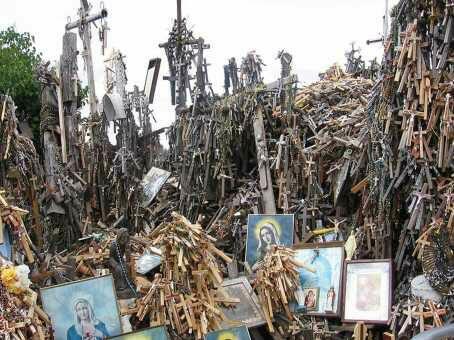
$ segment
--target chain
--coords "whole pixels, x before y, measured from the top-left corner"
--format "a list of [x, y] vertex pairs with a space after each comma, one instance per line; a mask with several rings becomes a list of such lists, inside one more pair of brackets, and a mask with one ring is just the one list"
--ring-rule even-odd
[[131, 282], [130, 281], [126, 272], [122, 257], [119, 248], [118, 244], [115, 239], [114, 241], [116, 250], [122, 272], [125, 279], [129, 287], [132, 291], [137, 298], [137, 294]]

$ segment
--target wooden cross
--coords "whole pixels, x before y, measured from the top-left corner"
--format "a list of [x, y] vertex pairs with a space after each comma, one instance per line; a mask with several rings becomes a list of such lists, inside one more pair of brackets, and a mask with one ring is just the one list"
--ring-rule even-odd
[[365, 340], [367, 339], [368, 329], [366, 325], [362, 321], [357, 323], [354, 329], [353, 336], [354, 339], [359, 340]]
[[438, 310], [433, 302], [434, 301], [429, 300], [428, 302], [430, 310], [432, 314], [433, 320], [433, 326], [436, 327], [442, 327], [443, 325], [443, 324], [439, 316], [438, 312], [442, 310], [439, 309]]
[[[425, 158], [424, 155], [424, 139], [423, 135], [427, 134], [427, 131], [425, 130], [423, 131], [421, 127], [421, 125], [419, 125], [419, 131], [417, 132], [413, 132], [414, 137], [417, 143], [419, 151], [419, 158], [421, 159]], [[418, 158], [417, 156], [416, 158]]]
[[417, 312], [419, 316], [419, 320], [420, 332], [424, 332], [425, 331], [424, 320], [424, 314], [423, 316], [424, 308], [424, 304], [420, 302], [418, 304], [418, 312]]
[[[440, 316], [446, 314], [446, 309], [442, 308], [437, 308], [433, 302], [434, 301], [428, 300], [428, 307], [423, 305], [422, 303], [418, 303], [418, 312], [412, 313], [419, 318], [420, 327], [420, 331], [422, 332], [433, 327], [439, 327], [443, 326]], [[428, 318], [433, 318], [433, 325], [429, 325], [424, 320]], [[424, 308], [430, 310], [428, 311], [424, 311]]]
[[[97, 14], [90, 15], [90, 6], [87, 0], [81, 0], [81, 7], [79, 10], [79, 19], [74, 22], [71, 22], [66, 25], [66, 31], [78, 28], [83, 44], [84, 50], [82, 54], [84, 58], [85, 64], [87, 71], [87, 76], [89, 92], [89, 97], [90, 111], [91, 119], [97, 112], [97, 102], [95, 90], [95, 85], [92, 56], [91, 43], [91, 24], [103, 19], [107, 16], [107, 10], [103, 9]], [[93, 138], [93, 132], [91, 129], [91, 135]]]
[[311, 176], [313, 171], [312, 166], [316, 164], [315, 163], [312, 159], [312, 155], [311, 157], [310, 155], [308, 160], [306, 160], [306, 164], [304, 169], [306, 174], [306, 178], [307, 177], [311, 178], [309, 177]]
[[417, 315], [415, 314], [417, 306], [418, 305], [413, 305], [410, 301], [408, 298], [407, 309], [403, 311], [403, 314], [407, 316], [403, 325], [400, 330], [398, 334], [399, 336], [403, 334], [408, 326], [408, 325], [412, 325], [412, 319], [417, 317]]
[[417, 253], [417, 258], [420, 259], [422, 258], [423, 251], [425, 246], [430, 246], [432, 243], [426, 240], [430, 234], [424, 233], [421, 237], [416, 240], [416, 244], [413, 254], [412, 252], [412, 256], [415, 256]]
[[390, 328], [392, 331], [394, 333], [397, 320], [398, 316], [401, 316], [401, 314], [399, 311], [401, 304], [400, 302], [397, 306], [393, 306], [392, 308], [393, 310], [391, 314], [390, 324]]

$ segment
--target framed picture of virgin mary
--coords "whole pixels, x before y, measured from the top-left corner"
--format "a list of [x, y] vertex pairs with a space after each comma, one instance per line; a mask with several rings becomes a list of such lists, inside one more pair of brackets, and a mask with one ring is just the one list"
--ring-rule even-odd
[[114, 288], [112, 275], [107, 275], [44, 288], [40, 290], [41, 298], [45, 312], [50, 316], [54, 332], [54, 340], [104, 339], [109, 336], [121, 334], [122, 330], [116, 296]]
[[294, 221], [294, 215], [290, 214], [277, 214], [273, 215], [257, 214], [250, 214], [248, 217], [247, 236], [246, 249], [246, 262], [253, 268], [256, 263], [262, 261], [267, 252], [275, 245], [290, 247], [293, 245]]

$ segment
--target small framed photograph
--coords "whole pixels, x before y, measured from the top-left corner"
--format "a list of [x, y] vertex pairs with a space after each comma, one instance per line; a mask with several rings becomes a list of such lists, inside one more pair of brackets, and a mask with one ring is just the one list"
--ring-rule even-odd
[[150, 339], [155, 340], [170, 340], [166, 328], [162, 326], [159, 327], [149, 328], [148, 329], [140, 330], [123, 334], [118, 336], [110, 337], [106, 339], [119, 340], [146, 340]]
[[246, 277], [243, 276], [238, 278], [223, 281], [222, 287], [228, 297], [240, 299], [240, 303], [236, 304], [231, 307], [220, 307], [221, 311], [223, 312], [227, 319], [220, 324], [223, 329], [232, 327], [232, 323], [238, 325], [238, 323], [249, 328], [257, 327], [266, 323], [256, 295]]
[[307, 311], [317, 311], [318, 309], [319, 295], [319, 289], [318, 287], [314, 287], [312, 288], [305, 288], [303, 289], [304, 299], [304, 305]]
[[95, 339], [103, 339], [109, 336], [115, 336], [121, 334], [122, 331], [119, 311], [114, 286], [112, 275], [104, 276], [43, 288], [40, 291], [41, 298], [45, 312], [50, 316], [54, 332], [54, 340], [60, 340]]
[[274, 245], [278, 245], [290, 247], [293, 245], [294, 225], [294, 214], [277, 214], [273, 215], [257, 214], [250, 214], [248, 217], [247, 236], [246, 251], [246, 262], [252, 267], [258, 262], [263, 260], [264, 257], [268, 250]]
[[344, 242], [328, 242], [330, 243], [310, 244], [296, 245], [294, 248], [296, 252], [295, 260], [303, 265], [298, 270], [300, 278], [301, 288], [296, 293], [296, 310], [305, 310], [305, 313], [312, 315], [325, 316], [340, 316], [340, 310], [341, 284], [344, 255]]
[[344, 268], [344, 285], [343, 290], [344, 302], [344, 311], [342, 320], [345, 322], [352, 322], [363, 321], [376, 324], [387, 324], [391, 315], [391, 310], [392, 268], [392, 264], [391, 260], [360, 260], [356, 261], [346, 261]]
[[218, 331], [210, 332], [205, 336], [205, 340], [251, 340], [251, 338], [247, 327], [245, 326], [240, 326], [242, 327], [237, 327]]

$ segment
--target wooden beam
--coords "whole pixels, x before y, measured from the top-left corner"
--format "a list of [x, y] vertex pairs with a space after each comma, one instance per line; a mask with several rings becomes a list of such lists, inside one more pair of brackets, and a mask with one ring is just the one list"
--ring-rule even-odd
[[264, 213], [269, 214], [276, 214], [276, 209], [274, 195], [272, 186], [272, 182], [267, 149], [265, 132], [263, 120], [262, 109], [261, 107], [258, 107], [254, 119], [253, 123], [255, 139], [257, 151], [257, 156], [258, 168], [260, 180], [260, 188], [262, 193]]

